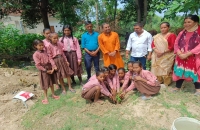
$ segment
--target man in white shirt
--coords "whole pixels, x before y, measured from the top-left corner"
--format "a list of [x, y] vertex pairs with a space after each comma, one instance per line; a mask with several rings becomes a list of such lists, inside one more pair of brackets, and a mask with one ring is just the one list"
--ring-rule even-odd
[[146, 57], [148, 61], [149, 60], [151, 59], [151, 54], [152, 50], [151, 46], [153, 38], [152, 38], [151, 34], [147, 32], [147, 31], [143, 29], [143, 25], [140, 23], [136, 23], [134, 26], [134, 32], [130, 34], [127, 45], [126, 50], [126, 56], [127, 60], [129, 57], [129, 53], [132, 48], [131, 54], [130, 61], [140, 61], [142, 63], [143, 69], [146, 69]]

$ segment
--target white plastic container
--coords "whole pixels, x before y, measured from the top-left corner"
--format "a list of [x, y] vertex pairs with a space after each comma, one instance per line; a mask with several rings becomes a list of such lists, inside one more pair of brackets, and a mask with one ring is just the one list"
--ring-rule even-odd
[[185, 117], [182, 117], [175, 119], [172, 125], [172, 126], [171, 130], [200, 130], [200, 121], [197, 120], [193, 118]]

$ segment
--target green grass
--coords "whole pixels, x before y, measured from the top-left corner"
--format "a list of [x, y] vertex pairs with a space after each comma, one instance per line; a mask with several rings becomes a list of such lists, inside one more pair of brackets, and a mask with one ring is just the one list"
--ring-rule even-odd
[[[195, 104], [196, 110], [200, 109], [200, 104], [196, 102], [199, 98], [194, 96], [189, 92], [185, 92], [171, 93], [166, 89], [160, 91], [162, 92], [154, 98], [148, 101], [141, 101], [139, 92], [131, 93], [127, 99], [120, 104], [115, 105], [105, 100], [105, 104], [102, 105], [98, 104], [87, 104], [85, 100], [80, 97], [81, 89], [78, 85], [75, 88], [77, 91], [76, 95], [67, 91], [67, 95], [61, 95], [60, 100], [54, 100], [49, 98], [49, 105], [41, 105], [41, 99], [27, 112], [23, 118], [22, 124], [24, 127], [24, 129], [53, 130], [53, 129], [60, 130], [78, 130], [82, 129], [89, 130], [136, 130], [140, 129], [145, 130], [165, 130], [170, 129], [170, 126], [175, 119], [181, 116], [185, 116], [200, 119], [199, 113], [191, 112], [191, 107], [188, 107], [192, 104]], [[60, 90], [55, 93], [60, 94], [61, 92]]]

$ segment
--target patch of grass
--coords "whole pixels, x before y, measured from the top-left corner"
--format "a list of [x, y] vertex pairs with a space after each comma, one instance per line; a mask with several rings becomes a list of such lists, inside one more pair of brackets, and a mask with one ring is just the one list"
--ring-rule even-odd
[[[167, 120], [168, 123], [173, 121], [174, 117], [169, 116], [168, 109], [170, 109], [170, 112], [174, 112], [179, 114], [182, 116], [186, 116], [196, 118], [200, 117], [188, 111], [188, 103], [195, 103], [196, 97], [194, 97], [189, 93], [180, 92], [175, 94], [171, 93], [163, 89], [160, 94], [156, 95], [152, 100], [148, 101], [143, 101], [139, 99], [140, 93], [136, 92], [128, 97], [122, 104], [115, 105], [108, 102], [102, 105], [86, 104], [85, 100], [81, 98], [81, 89], [78, 84], [75, 88], [77, 92], [76, 94], [70, 93], [68, 90], [67, 95], [61, 95], [60, 100], [49, 99], [49, 105], [42, 105], [41, 100], [34, 105], [31, 109], [25, 116], [22, 123], [25, 129], [37, 129], [41, 130], [45, 129], [52, 130], [50, 129], [63, 130], [75, 130], [84, 129], [91, 130], [95, 129], [100, 130], [135, 130], [139, 129], [146, 130], [167, 130], [169, 125], [166, 126], [165, 123], [161, 126], [157, 126], [156, 124], [152, 124], [152, 122], [148, 122], [149, 118], [156, 119], [160, 117], [163, 121]], [[138, 109], [143, 109], [141, 110], [146, 113], [144, 115], [138, 111], [140, 115], [139, 115], [133, 111], [136, 110], [138, 105]], [[58, 94], [62, 93], [61, 90], [55, 92]], [[153, 118], [154, 114], [158, 117]], [[149, 109], [148, 105], [152, 105]], [[150, 111], [150, 109], [154, 109], [154, 111]], [[168, 118], [163, 120], [163, 117]], [[147, 109], [145, 108], [147, 105]], [[199, 106], [199, 104], [196, 105]], [[45, 124], [48, 123], [48, 125]]]
[[175, 106], [176, 109], [178, 109], [182, 116], [187, 116], [188, 117], [195, 118], [196, 116], [192, 114], [188, 111], [185, 103], [183, 102], [181, 102], [180, 105]]

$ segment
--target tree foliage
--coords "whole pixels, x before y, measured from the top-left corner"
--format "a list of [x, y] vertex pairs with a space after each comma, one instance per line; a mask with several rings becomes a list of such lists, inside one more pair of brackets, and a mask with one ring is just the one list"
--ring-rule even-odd
[[164, 16], [167, 18], [174, 18], [176, 17], [178, 13], [183, 13], [181, 14], [187, 15], [188, 13], [192, 14], [196, 14], [198, 15], [200, 11], [200, 1], [198, 0], [152, 0], [151, 4], [150, 5], [151, 11], [150, 15], [154, 14], [155, 12], [156, 11], [160, 13], [164, 12]]
[[3, 15], [7, 15], [11, 13], [21, 13], [21, 18], [26, 26], [30, 28], [35, 28], [37, 24], [43, 22], [45, 28], [50, 28], [48, 17], [51, 16], [57, 15], [57, 16], [60, 20], [61, 23], [69, 23], [73, 24], [77, 22], [79, 20], [76, 11], [75, 13], [76, 7], [81, 1], [73, 0], [58, 0], [60, 1], [52, 0], [0, 0], [0, 3], [3, 3], [0, 7], [2, 9]]

